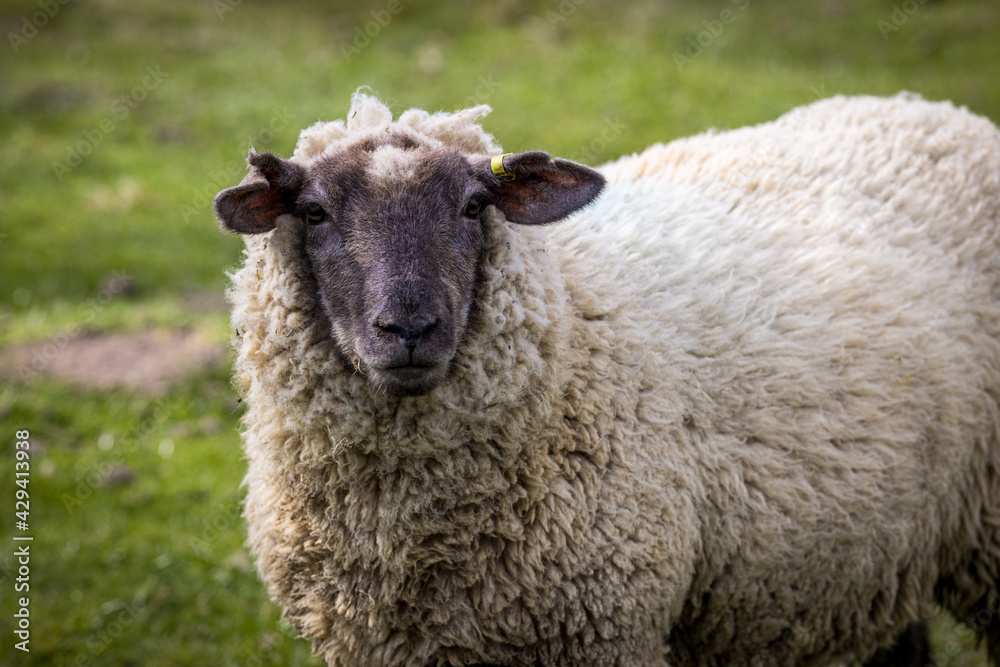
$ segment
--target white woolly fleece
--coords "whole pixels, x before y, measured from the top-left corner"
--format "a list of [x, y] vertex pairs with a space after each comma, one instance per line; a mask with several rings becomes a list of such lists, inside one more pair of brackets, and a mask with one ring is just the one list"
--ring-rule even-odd
[[[449, 382], [420, 398], [380, 396], [339, 363], [302, 254], [299, 220], [283, 215], [272, 234], [247, 238], [247, 257], [231, 288], [237, 381], [246, 399], [247, 517], [258, 568], [285, 612], [331, 665], [518, 664], [573, 665], [799, 665], [868, 657], [939, 600], [962, 620], [976, 613], [1000, 580], [1000, 238], [1000, 134], [990, 122], [959, 108], [904, 95], [888, 99], [836, 97], [796, 110], [769, 124], [675, 141], [601, 167], [609, 186], [597, 203], [547, 228], [510, 225], [492, 208], [475, 306]], [[501, 150], [476, 123], [488, 106], [443, 115], [410, 109], [397, 120], [374, 98], [358, 93], [347, 119], [305, 129], [292, 160], [303, 162], [391, 126], [477, 154]]]

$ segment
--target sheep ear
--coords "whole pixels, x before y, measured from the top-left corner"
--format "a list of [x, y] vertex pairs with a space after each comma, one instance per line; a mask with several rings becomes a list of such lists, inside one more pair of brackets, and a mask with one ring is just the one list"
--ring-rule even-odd
[[300, 166], [277, 157], [269, 153], [250, 153], [248, 163], [255, 168], [240, 185], [220, 191], [214, 201], [214, 211], [223, 229], [243, 234], [256, 234], [271, 231], [275, 226], [275, 219], [283, 214], [292, 212], [304, 181], [305, 170]]
[[485, 166], [485, 179], [488, 185], [496, 194], [493, 202], [511, 222], [531, 225], [555, 222], [593, 201], [601, 192], [605, 184], [605, 178], [593, 169], [571, 161], [559, 158], [553, 159], [544, 151], [530, 151], [517, 154], [509, 154], [491, 158]]

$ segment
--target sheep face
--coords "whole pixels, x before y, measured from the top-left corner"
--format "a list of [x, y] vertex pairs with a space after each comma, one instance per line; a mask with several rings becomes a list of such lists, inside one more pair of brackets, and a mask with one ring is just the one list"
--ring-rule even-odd
[[474, 300], [476, 275], [484, 244], [487, 206], [496, 206], [511, 223], [542, 224], [557, 221], [594, 199], [603, 188], [603, 177], [586, 167], [536, 151], [495, 158], [471, 155], [445, 147], [424, 145], [406, 135], [389, 133], [356, 142], [305, 167], [265, 153], [250, 155], [249, 162], [262, 177], [218, 193], [215, 211], [225, 229], [247, 234], [270, 232], [278, 215], [293, 214], [304, 220], [303, 245], [316, 281], [317, 296], [329, 320], [330, 332], [346, 363], [360, 370], [374, 387], [398, 396], [425, 394], [446, 380]]

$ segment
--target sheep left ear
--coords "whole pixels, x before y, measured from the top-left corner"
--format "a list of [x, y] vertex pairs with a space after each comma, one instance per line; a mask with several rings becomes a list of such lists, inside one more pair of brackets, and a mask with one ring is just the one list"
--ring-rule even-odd
[[214, 201], [214, 211], [222, 227], [226, 230], [243, 234], [257, 234], [267, 232], [275, 228], [275, 219], [279, 216], [293, 211], [296, 199], [303, 184], [305, 171], [301, 166], [279, 158], [269, 153], [251, 153], [247, 159], [253, 170], [240, 185], [223, 190], [218, 193]]
[[551, 223], [563, 218], [593, 201], [604, 188], [605, 180], [603, 176], [589, 167], [561, 158], [552, 158], [544, 151], [530, 151], [516, 154], [508, 154], [491, 158], [481, 171], [484, 181], [495, 194], [493, 204], [502, 211], [510, 222], [530, 225]]

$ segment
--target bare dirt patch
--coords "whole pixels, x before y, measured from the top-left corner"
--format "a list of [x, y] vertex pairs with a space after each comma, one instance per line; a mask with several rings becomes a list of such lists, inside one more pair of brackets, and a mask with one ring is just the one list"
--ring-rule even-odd
[[0, 350], [0, 378], [30, 380], [42, 376], [54, 378], [92, 389], [126, 388], [152, 395], [163, 394], [179, 381], [192, 374], [216, 367], [226, 359], [226, 345], [205, 341], [194, 331], [183, 329], [153, 329], [136, 332], [96, 333], [79, 333], [67, 338], [21, 344]]

